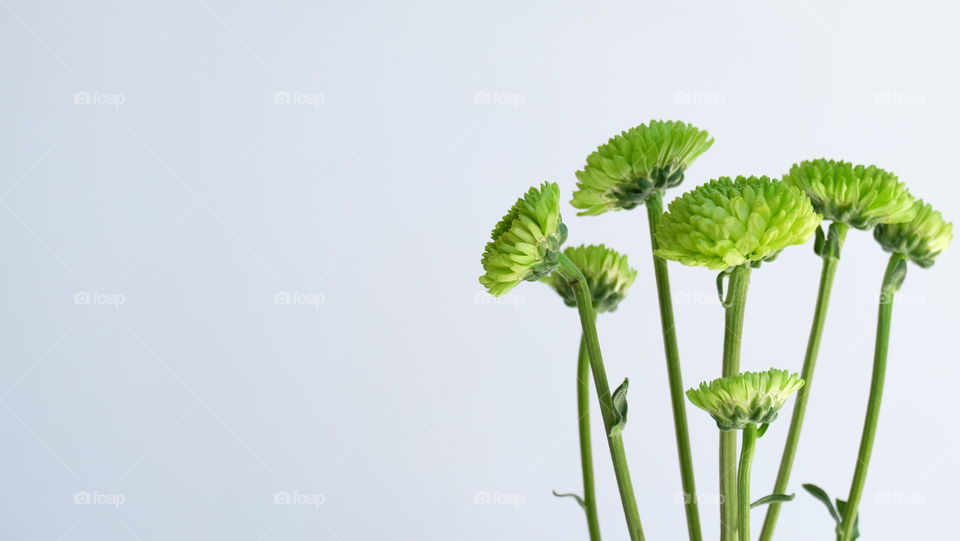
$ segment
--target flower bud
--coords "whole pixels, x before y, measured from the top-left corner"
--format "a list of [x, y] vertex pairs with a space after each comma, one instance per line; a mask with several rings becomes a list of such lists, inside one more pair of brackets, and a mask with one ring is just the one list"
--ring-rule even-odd
[[719, 429], [725, 431], [742, 429], [751, 424], [760, 425], [774, 421], [779, 411], [789, 396], [804, 385], [804, 380], [784, 370], [771, 369], [763, 372], [746, 372], [700, 384], [699, 388], [693, 388], [687, 391], [687, 397], [694, 405], [708, 412], [715, 421]]
[[[598, 312], [614, 311], [636, 278], [637, 271], [629, 266], [627, 257], [602, 245], [585, 245], [565, 248], [563, 252], [581, 271], [586, 279], [592, 298], [594, 309]], [[576, 307], [577, 305], [573, 289], [564, 278], [556, 272], [542, 280], [552, 286], [561, 296], [567, 306]]]

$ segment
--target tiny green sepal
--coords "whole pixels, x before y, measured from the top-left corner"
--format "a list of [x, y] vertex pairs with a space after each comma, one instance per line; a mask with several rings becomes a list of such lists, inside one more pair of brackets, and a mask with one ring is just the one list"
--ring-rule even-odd
[[687, 397], [695, 406], [708, 412], [722, 431], [741, 430], [750, 425], [763, 425], [775, 420], [779, 411], [789, 396], [804, 385], [804, 380], [784, 370], [771, 369], [763, 372], [745, 372], [732, 376], [701, 383], [700, 387], [687, 390]]
[[814, 484], [803, 484], [802, 487], [814, 497], [825, 505], [832, 518], [839, 524], [841, 517], [826, 491]]
[[852, 226], [859, 229], [868, 229], [878, 224], [906, 222], [913, 218], [915, 211], [913, 207], [914, 199], [906, 187], [894, 174], [874, 166], [855, 165], [847, 162], [823, 159], [816, 159], [795, 164], [784, 177], [784, 181], [800, 188], [810, 199], [816, 211], [826, 219]]
[[714, 143], [708, 133], [684, 122], [672, 121], [652, 121], [647, 124], [634, 127], [614, 137], [588, 156], [584, 168], [576, 173], [578, 181], [571, 203], [575, 208], [582, 209], [579, 215], [598, 215], [611, 210], [631, 209], [642, 204], [654, 193], [680, 184], [683, 180], [685, 169]]
[[567, 231], [560, 214], [560, 191], [557, 183], [545, 182], [539, 188], [533, 187], [515, 203], [503, 218], [496, 225], [491, 234], [491, 241], [487, 243], [481, 262], [485, 272], [480, 278], [480, 282], [493, 295], [500, 296], [508, 292], [522, 281], [536, 281], [550, 274], [558, 267], [560, 250], [567, 237]]
[[951, 242], [953, 234], [952, 229], [954, 224], [945, 221], [940, 212], [934, 210], [932, 206], [919, 199], [915, 204], [915, 215], [911, 221], [902, 223], [878, 225], [874, 232], [874, 237], [886, 251], [903, 255], [918, 265], [925, 268], [932, 266], [939, 255]]
[[[568, 247], [563, 250], [563, 254], [578, 267], [586, 279], [596, 312], [613, 312], [626, 295], [629, 288], [633, 284], [638, 272], [629, 266], [627, 257], [602, 245], [583, 245], [576, 247]], [[575, 293], [568, 281], [557, 272], [541, 279], [553, 287], [563, 299], [566, 306], [577, 307]]]
[[613, 392], [612, 397], [613, 406], [616, 417], [616, 421], [611, 428], [608, 435], [613, 436], [621, 434], [625, 427], [627, 419], [628, 406], [627, 401], [627, 393], [629, 385], [629, 379], [625, 378], [621, 385]]
[[809, 200], [797, 187], [766, 177], [741, 177], [735, 179], [721, 177], [684, 194], [671, 202], [656, 233], [658, 248], [655, 253], [660, 257], [692, 266], [702, 266], [715, 270], [725, 270], [743, 265], [758, 266], [763, 262], [772, 261], [785, 247], [806, 242], [814, 233], [823, 218], [815, 212]]
[[582, 509], [586, 510], [586, 506], [585, 502], [583, 498], [577, 494], [573, 493], [559, 493], [555, 490], [553, 490], [552, 493], [555, 497], [562, 498], [573, 498]]
[[772, 503], [781, 503], [793, 501], [795, 498], [795, 494], [770, 494], [759, 499], [750, 504], [750, 509], [754, 508]]
[[[859, 514], [854, 520], [853, 529], [851, 535], [851, 541], [855, 541], [856, 539], [860, 537], [859, 522]], [[847, 502], [843, 500], [836, 499], [836, 505], [840, 516], [844, 517], [846, 512]]]

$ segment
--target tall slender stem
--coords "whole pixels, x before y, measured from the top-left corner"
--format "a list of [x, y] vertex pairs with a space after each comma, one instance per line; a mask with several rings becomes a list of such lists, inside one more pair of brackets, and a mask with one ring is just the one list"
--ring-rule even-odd
[[756, 442], [758, 437], [758, 430], [756, 425], [751, 424], [744, 428], [742, 446], [739, 464], [738, 481], [738, 501], [739, 537], [740, 541], [750, 541], [750, 484], [752, 464]]
[[[701, 541], [702, 537], [690, 440], [686, 414], [686, 403], [683, 385], [667, 264], [665, 260], [654, 255], [653, 259], [657, 288], [669, 387], [677, 446], [688, 531], [690, 541]], [[652, 252], [657, 249], [655, 234], [663, 213], [662, 194], [656, 191], [645, 203], [647, 209]]]
[[[833, 222], [827, 243], [836, 242], [835, 248], [822, 254], [823, 261], [814, 315], [806, 350], [801, 376], [806, 383], [798, 392], [778, 473], [772, 494], [786, 493], [802, 429], [823, 330], [825, 322], [834, 279], [839, 259], [839, 254], [849, 227], [845, 223]], [[759, 541], [768, 541], [772, 539], [782, 504], [778, 501], [769, 504]]]
[[591, 541], [600, 541], [601, 537], [596, 502], [590, 430], [590, 395], [589, 391], [590, 379], [590, 360], [585, 338], [581, 337], [578, 359], [577, 376], [577, 394], [579, 437], [583, 485], [583, 502]]
[[[740, 372], [740, 356], [745, 304], [751, 268], [747, 266], [740, 266], [730, 271], [725, 304], [725, 331], [723, 349], [722, 376], [727, 377], [735, 375]], [[737, 537], [737, 446], [736, 431], [720, 431], [720, 481], [721, 503], [721, 541], [735, 541]]]
[[644, 536], [628, 466], [621, 433], [614, 429], [618, 420], [603, 362], [595, 320], [596, 316], [592, 303], [590, 291], [582, 272], [564, 254], [559, 254], [559, 266], [558, 271], [573, 289], [578, 307], [583, 335], [588, 349], [593, 378], [597, 393], [614, 470], [631, 541], [644, 541]]
[[904, 278], [906, 263], [902, 255], [894, 253], [890, 259], [884, 277], [878, 311], [878, 319], [873, 369], [868, 403], [857, 461], [851, 486], [841, 524], [838, 528], [838, 540], [851, 541], [857, 518], [858, 509], [862, 496], [876, 433], [884, 384], [894, 296]]

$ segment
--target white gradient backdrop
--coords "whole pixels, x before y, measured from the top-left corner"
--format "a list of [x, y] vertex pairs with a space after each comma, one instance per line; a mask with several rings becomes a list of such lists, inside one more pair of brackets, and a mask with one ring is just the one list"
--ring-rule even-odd
[[[583, 515], [572, 501], [551, 497], [550, 490], [579, 491], [574, 392], [577, 316], [543, 285], [525, 284], [499, 305], [481, 294], [479, 258], [489, 230], [523, 189], [547, 179], [559, 182], [568, 199], [585, 156], [613, 133], [654, 118], [687, 120], [711, 132], [717, 144], [690, 169], [681, 192], [718, 175], [781, 174], [795, 161], [824, 155], [891, 168], [953, 220], [960, 217], [955, 158], [958, 147], [960, 8], [945, 2], [583, 2], [441, 1], [233, 2], [222, 0], [87, 2], [0, 0], [0, 243], [7, 258], [0, 268], [0, 538], [24, 540], [570, 540], [586, 538]], [[955, 539], [959, 438], [956, 428], [958, 246], [927, 271], [912, 266], [895, 312], [887, 394], [862, 513], [864, 539]], [[649, 539], [683, 540], [684, 519], [643, 209], [580, 219], [566, 206], [571, 243], [603, 242], [630, 254], [641, 275], [622, 309], [599, 319], [610, 377], [632, 380], [626, 443]], [[867, 234], [851, 231], [839, 273], [792, 490], [811, 481], [842, 497], [849, 485], [868, 388], [877, 291], [886, 257]], [[747, 309], [743, 368], [800, 368], [820, 268], [808, 243], [754, 273]], [[723, 315], [714, 298], [714, 272], [671, 264], [685, 383], [717, 376]], [[830, 539], [832, 524], [820, 502], [800, 493], [781, 515], [781, 540]], [[716, 430], [705, 414], [689, 410], [698, 484], [707, 502], [716, 500]], [[599, 433], [595, 436], [603, 531], [609, 540], [626, 539], [613, 479]], [[760, 496], [770, 489], [787, 425], [781, 420], [759, 444], [753, 490]], [[701, 509], [708, 539], [718, 532], [715, 505]]]

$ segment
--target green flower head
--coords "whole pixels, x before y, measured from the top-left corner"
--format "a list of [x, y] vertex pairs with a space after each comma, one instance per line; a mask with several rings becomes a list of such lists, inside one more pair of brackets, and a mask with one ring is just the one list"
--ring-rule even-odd
[[693, 266], [703, 266], [716, 270], [724, 270], [749, 263], [754, 266], [773, 259], [787, 246], [803, 243], [810, 238], [823, 218], [814, 211], [808, 198], [797, 187], [765, 177], [741, 177], [733, 180], [725, 176], [698, 187], [671, 202], [656, 232], [658, 256]]
[[[597, 312], [611, 312], [615, 310], [636, 278], [637, 272], [629, 266], [627, 257], [602, 245], [585, 245], [565, 248], [563, 252], [584, 274], [592, 297], [594, 308]], [[577, 305], [573, 290], [565, 279], [556, 272], [547, 277], [543, 278], [544, 282], [552, 286], [561, 296], [567, 306], [576, 307]]]
[[751, 424], [759, 425], [772, 422], [776, 419], [778, 412], [789, 396], [804, 385], [804, 380], [784, 370], [771, 369], [763, 372], [745, 372], [734, 376], [717, 379], [709, 383], [704, 382], [697, 388], [689, 389], [686, 394], [689, 400], [696, 406], [708, 412], [716, 422], [718, 427], [723, 431], [742, 429]]
[[795, 164], [784, 178], [785, 181], [803, 190], [811, 200], [815, 210], [827, 219], [862, 229], [868, 229], [878, 224], [907, 222], [915, 215], [914, 198], [903, 183], [899, 181], [896, 175], [874, 166], [854, 165], [848, 162], [818, 159]]
[[508, 292], [522, 281], [536, 281], [548, 275], [557, 268], [560, 248], [566, 239], [567, 230], [560, 216], [560, 191], [557, 183], [545, 182], [539, 188], [533, 187], [519, 199], [495, 227], [491, 234], [492, 240], [486, 245], [481, 262], [486, 274], [480, 277], [481, 284], [493, 295], [500, 296]]
[[653, 192], [675, 186], [682, 182], [685, 169], [714, 143], [707, 132], [685, 123], [676, 121], [652, 121], [648, 124], [635, 127], [612, 138], [587, 157], [587, 163], [583, 170], [576, 173], [579, 182], [571, 203], [575, 208], [583, 209], [578, 215], [598, 215], [610, 210], [631, 209], [643, 203]]
[[886, 251], [902, 254], [921, 267], [929, 267], [933, 265], [937, 257], [949, 244], [953, 237], [952, 230], [953, 224], [944, 220], [940, 212], [936, 211], [928, 204], [920, 200], [915, 203], [916, 213], [911, 221], [902, 223], [878, 225], [874, 232], [874, 236]]

